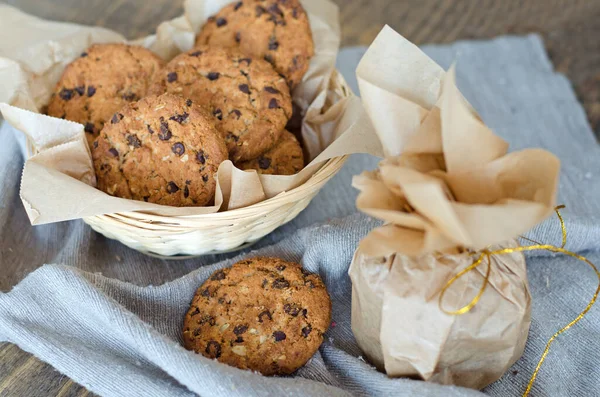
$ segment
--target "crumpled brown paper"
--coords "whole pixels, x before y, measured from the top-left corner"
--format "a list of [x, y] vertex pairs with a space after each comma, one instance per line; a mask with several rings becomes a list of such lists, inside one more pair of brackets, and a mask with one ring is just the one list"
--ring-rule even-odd
[[[346, 96], [346, 88], [338, 81], [335, 62], [340, 42], [340, 33], [337, 7], [328, 0], [302, 0], [310, 19], [315, 43], [315, 56], [302, 83], [294, 92], [294, 100], [305, 112], [302, 133], [310, 164], [295, 176], [262, 176], [253, 171], [245, 172], [236, 169], [230, 161], [224, 162], [219, 169], [215, 206], [176, 208], [112, 197], [96, 189], [90, 153], [86, 146], [82, 125], [45, 116], [39, 113], [48, 100], [66, 65], [76, 58], [93, 43], [124, 42], [124, 37], [106, 29], [45, 21], [5, 5], [0, 5], [0, 93], [0, 110], [7, 121], [26, 135], [35, 148], [35, 153], [26, 163], [22, 178], [21, 197], [32, 224], [42, 224], [103, 214], [139, 211], [167, 216], [198, 215], [248, 206], [297, 187], [309, 179], [328, 159], [347, 154], [363, 152], [380, 155], [381, 148], [359, 99], [352, 95]], [[205, 20], [232, 0], [186, 0], [185, 15], [159, 25], [156, 34], [132, 42], [151, 49], [166, 60], [192, 48], [196, 33]]]
[[[491, 246], [506, 247], [516, 245], [514, 239], [553, 213], [560, 166], [559, 159], [544, 150], [530, 149], [507, 154], [508, 144], [487, 128], [456, 86], [454, 67], [446, 73], [416, 47], [386, 26], [359, 64], [357, 75], [364, 104], [387, 154], [377, 170], [355, 177], [354, 184], [361, 192], [356, 203], [359, 210], [387, 222], [362, 240], [349, 271], [353, 284], [352, 326], [358, 343], [372, 362], [391, 376], [417, 376], [433, 382], [481, 388], [498, 379], [522, 354], [530, 323], [530, 298], [523, 254], [493, 256], [489, 283], [479, 303], [468, 313], [461, 315], [445, 314], [438, 302], [440, 291], [456, 273], [472, 264], [476, 258], [472, 253]], [[444, 297], [444, 309], [452, 311], [463, 307], [476, 295], [484, 281], [485, 264], [455, 282]]]

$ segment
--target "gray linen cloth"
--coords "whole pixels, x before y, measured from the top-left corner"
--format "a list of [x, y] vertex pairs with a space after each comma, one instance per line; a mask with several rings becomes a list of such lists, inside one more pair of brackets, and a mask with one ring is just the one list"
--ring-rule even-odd
[[[351, 176], [375, 167], [378, 159], [355, 155], [300, 216], [236, 258], [232, 254], [177, 261], [166, 261], [142, 255], [91, 231], [81, 220], [31, 228], [18, 197], [20, 172], [23, 164], [23, 147], [20, 135], [5, 124], [0, 131], [0, 288], [8, 293], [0, 294], [0, 341], [12, 342], [50, 364], [94, 392], [106, 396], [239, 396], [260, 395], [320, 396], [326, 395], [477, 396], [481, 392], [405, 379], [389, 379], [364, 362], [350, 330], [351, 284], [346, 273], [358, 241], [379, 223], [355, 211], [356, 192], [351, 186]], [[559, 201], [568, 206], [564, 212], [569, 234], [569, 248], [600, 264], [600, 230], [598, 219], [600, 211], [600, 150], [572, 89], [564, 76], [554, 73], [539, 37], [529, 36], [425, 47], [425, 51], [446, 68], [456, 57], [460, 87], [485, 120], [500, 135], [511, 143], [511, 150], [542, 146], [559, 156], [563, 163]], [[326, 282], [333, 301], [333, 319], [337, 325], [330, 329], [320, 350], [294, 377], [270, 378], [232, 368], [184, 350], [181, 346], [182, 319], [195, 290], [213, 271], [247, 255], [274, 255], [300, 262], [311, 272], [318, 272]], [[550, 335], [574, 318], [586, 305], [597, 285], [595, 274], [584, 264], [570, 258], [535, 251], [527, 257], [533, 300], [532, 327], [525, 354], [503, 378], [483, 391], [492, 396], [518, 396], [523, 392]], [[600, 307], [595, 307], [581, 322], [556, 340], [534, 386], [531, 396], [600, 396]], [[560, 228], [554, 218], [537, 227], [529, 236], [547, 243], [560, 244]], [[365, 49], [349, 49], [340, 56], [339, 67], [356, 88], [353, 70]]]

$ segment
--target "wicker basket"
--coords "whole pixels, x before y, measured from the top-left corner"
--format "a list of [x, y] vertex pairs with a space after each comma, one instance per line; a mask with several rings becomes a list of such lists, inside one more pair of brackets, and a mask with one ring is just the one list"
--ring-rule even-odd
[[[305, 183], [291, 190], [259, 203], [244, 208], [204, 215], [174, 217], [161, 216], [140, 212], [118, 213], [82, 218], [88, 224], [96, 231], [109, 238], [117, 240], [131, 248], [150, 255], [176, 259], [182, 256], [196, 256], [208, 254], [230, 252], [250, 245], [293, 219], [306, 208], [320, 190], [342, 167], [348, 156], [330, 159]], [[337, 71], [333, 77], [338, 80], [345, 98], [354, 95], [341, 75]], [[30, 144], [30, 153], [34, 152]]]

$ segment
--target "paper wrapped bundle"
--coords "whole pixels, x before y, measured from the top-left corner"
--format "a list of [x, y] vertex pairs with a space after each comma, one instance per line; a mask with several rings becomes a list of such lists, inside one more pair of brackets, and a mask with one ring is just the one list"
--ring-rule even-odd
[[370, 361], [390, 376], [420, 377], [425, 380], [480, 389], [500, 378], [523, 352], [530, 324], [530, 298], [524, 256], [520, 253], [492, 256], [486, 288], [475, 306], [461, 315], [451, 313], [464, 307], [477, 296], [485, 282], [488, 261], [454, 281], [440, 300], [440, 292], [457, 273], [473, 264], [483, 249], [517, 246], [516, 239], [553, 212], [560, 165], [559, 160], [547, 151], [532, 149], [507, 154], [508, 144], [487, 128], [456, 87], [453, 68], [447, 73], [412, 44], [389, 28], [385, 28], [362, 60], [357, 71], [363, 101], [387, 154], [377, 170], [355, 177], [354, 184], [361, 192], [357, 201], [359, 210], [386, 222], [383, 226], [374, 230], [361, 242], [349, 271], [353, 284], [352, 329], [359, 344]]

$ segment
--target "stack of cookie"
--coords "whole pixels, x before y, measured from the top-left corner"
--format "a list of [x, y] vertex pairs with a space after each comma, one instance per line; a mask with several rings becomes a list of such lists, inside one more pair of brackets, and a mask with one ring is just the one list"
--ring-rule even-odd
[[213, 203], [217, 184], [216, 173], [221, 162], [230, 159], [241, 170], [256, 170], [259, 174], [290, 175], [298, 173], [304, 166], [303, 150], [296, 136], [285, 129], [293, 114], [291, 91], [298, 85], [307, 71], [314, 49], [308, 17], [298, 0], [243, 0], [226, 7], [209, 19], [198, 35], [195, 48], [166, 63], [146, 48], [123, 44], [99, 44], [91, 47], [67, 67], [48, 105], [48, 114], [83, 124], [92, 153], [99, 189], [113, 196], [172, 206], [205, 206]]

